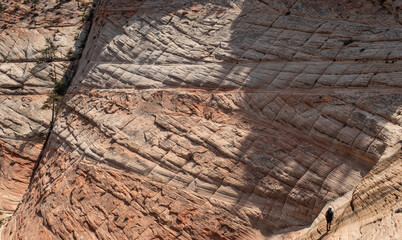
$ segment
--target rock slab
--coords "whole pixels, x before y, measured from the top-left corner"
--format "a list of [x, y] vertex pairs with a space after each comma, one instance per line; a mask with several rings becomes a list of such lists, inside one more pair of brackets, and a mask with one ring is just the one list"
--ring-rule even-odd
[[[401, 76], [402, 34], [397, 3], [365, 1], [330, 3], [324, 7], [317, 1], [181, 1], [134, 1], [115, 0], [98, 2], [93, 25], [75, 78], [68, 92], [40, 164], [20, 206], [1, 234], [4, 239], [263, 239], [287, 229], [307, 226], [313, 222], [326, 204], [353, 190], [378, 162], [385, 162], [401, 148], [402, 110]], [[365, 228], [365, 237], [372, 229]], [[359, 8], [362, 17], [355, 16]]]

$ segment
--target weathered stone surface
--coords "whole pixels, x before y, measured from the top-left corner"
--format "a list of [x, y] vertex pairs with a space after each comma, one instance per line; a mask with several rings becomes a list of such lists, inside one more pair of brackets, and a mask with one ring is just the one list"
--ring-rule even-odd
[[402, 152], [401, 151], [389, 160], [379, 162], [363, 179], [356, 187], [351, 195], [339, 200], [337, 203], [332, 204], [335, 208], [335, 218], [333, 224], [332, 230], [327, 233], [326, 228], [325, 215], [326, 207], [310, 227], [302, 230], [273, 236], [271, 238], [275, 240], [284, 239], [400, 239], [402, 235], [400, 228], [402, 221], [402, 216], [400, 216], [402, 209], [402, 203], [399, 199], [402, 197], [401, 190], [402, 179], [400, 175], [401, 167]]
[[[80, 15], [84, 12], [84, 8], [78, 7], [76, 3], [57, 4], [56, 1], [40, 1], [36, 4], [32, 1], [2, 1], [0, 13], [0, 60], [0, 185], [0, 211], [3, 213], [0, 218], [7, 216], [14, 211], [21, 199], [29, 183], [35, 163], [40, 153], [48, 131], [51, 119], [51, 111], [41, 109], [48, 96], [52, 92], [55, 82], [72, 78], [74, 60], [82, 50], [85, 37], [89, 26], [85, 26]], [[42, 52], [46, 47], [46, 38], [50, 38], [57, 48], [54, 59], [47, 59]]]
[[[371, 183], [365, 184], [366, 179], [377, 174], [375, 170], [362, 179], [377, 162], [392, 163], [387, 159], [401, 147], [402, 111], [401, 77], [402, 33], [397, 3], [365, 1], [331, 1], [324, 6], [317, 1], [180, 1], [113, 1], [99, 1], [94, 23], [75, 78], [70, 88], [39, 167], [19, 208], [1, 234], [5, 239], [262, 239], [276, 233], [310, 225], [320, 214], [326, 204], [350, 193], [359, 183], [368, 188]], [[353, 197], [357, 199], [362, 190], [355, 190]], [[362, 17], [356, 17], [356, 11], [361, 11]], [[393, 164], [400, 164], [400, 157]], [[346, 227], [350, 222], [342, 220]], [[346, 236], [341, 230], [338, 236]]]
[[5, 210], [10, 212], [14, 210], [26, 188], [32, 173], [33, 164], [38, 156], [47, 133], [50, 115], [48, 110], [44, 111], [44, 114], [38, 114], [40, 107], [48, 96], [34, 96], [30, 95], [22, 96], [3, 96], [0, 96], [1, 105], [0, 110], [2, 114], [0, 135], [1, 155], [1, 183], [0, 187], [1, 195], [1, 211]]

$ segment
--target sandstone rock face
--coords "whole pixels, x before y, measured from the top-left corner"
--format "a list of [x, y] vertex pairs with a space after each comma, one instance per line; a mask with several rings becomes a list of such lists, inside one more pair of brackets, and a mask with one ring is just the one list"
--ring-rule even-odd
[[356, 187], [353, 192], [352, 197], [348, 199], [344, 205], [335, 206], [335, 217], [332, 230], [327, 233], [324, 215], [326, 208], [316, 220], [317, 223], [308, 228], [299, 231], [276, 235], [270, 239], [399, 239], [402, 237], [400, 227], [402, 223], [402, 203], [400, 199], [402, 195], [401, 191], [402, 179], [400, 175], [401, 167], [402, 151], [387, 161], [382, 161], [373, 168]]
[[[379, 160], [391, 168], [401, 163], [399, 156], [392, 164], [388, 159], [401, 147], [402, 124], [401, 61], [402, 52], [399, 5], [390, 1], [379, 3], [372, 1], [330, 1], [325, 7], [318, 1], [181, 1], [135, 1], [114, 0], [98, 2], [94, 23], [75, 78], [69, 90], [41, 161], [21, 205], [2, 233], [3, 239], [262, 239], [278, 232], [311, 224], [327, 203], [351, 191]], [[377, 168], [358, 185], [365, 188], [375, 184], [369, 176], [388, 175]], [[357, 189], [352, 199], [357, 202], [362, 191]], [[338, 224], [350, 225], [346, 217]], [[401, 183], [396, 174], [393, 183]], [[362, 231], [370, 232], [373, 228], [365, 227]]]
[[400, 175], [402, 168], [401, 162], [402, 156], [402, 152], [399, 152], [396, 156], [388, 161], [382, 161], [360, 182], [354, 191], [352, 198], [350, 202], [341, 213], [340, 217], [336, 222], [336, 227], [330, 237], [334, 239], [398, 239], [402, 238], [402, 231], [400, 227], [402, 224], [402, 199], [402, 178]]
[[[83, 47], [83, 42], [89, 26], [85, 26], [79, 15], [83, 13], [84, 9], [78, 8], [76, 3], [57, 4], [53, 1], [41, 1], [36, 4], [32, 1], [2, 1], [0, 11], [0, 51], [0, 184], [0, 211], [7, 214], [1, 215], [0, 218], [12, 213], [21, 199], [29, 183], [35, 163], [40, 153], [50, 126], [51, 116], [51, 110], [42, 110], [41, 107], [44, 103], [53, 89], [55, 82], [71, 78], [74, 63], [73, 58], [78, 56]], [[52, 61], [48, 61], [42, 52], [46, 47], [46, 38], [50, 39], [58, 48]]]

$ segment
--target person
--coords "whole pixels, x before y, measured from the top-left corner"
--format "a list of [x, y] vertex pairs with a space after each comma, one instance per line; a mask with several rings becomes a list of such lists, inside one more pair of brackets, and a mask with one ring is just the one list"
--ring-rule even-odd
[[327, 231], [329, 231], [331, 227], [331, 223], [334, 215], [334, 212], [332, 206], [329, 206], [329, 207], [325, 215], [327, 223]]

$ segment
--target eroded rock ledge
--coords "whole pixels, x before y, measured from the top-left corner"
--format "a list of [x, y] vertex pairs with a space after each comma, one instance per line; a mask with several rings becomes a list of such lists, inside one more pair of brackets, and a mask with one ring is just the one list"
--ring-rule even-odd
[[[287, 228], [307, 226], [318, 216], [325, 204], [352, 190], [379, 160], [392, 155], [399, 149], [402, 130], [401, 57], [402, 53], [400, 19], [400, 8], [386, 1], [383, 5], [372, 1], [331, 2], [324, 7], [313, 1], [282, 2], [244, 1], [113, 1], [99, 1], [93, 26], [76, 77], [64, 100], [64, 105], [45, 150], [43, 159], [19, 208], [2, 233], [6, 239], [250, 239], [263, 238]], [[361, 11], [361, 17], [356, 17], [356, 11]]]

